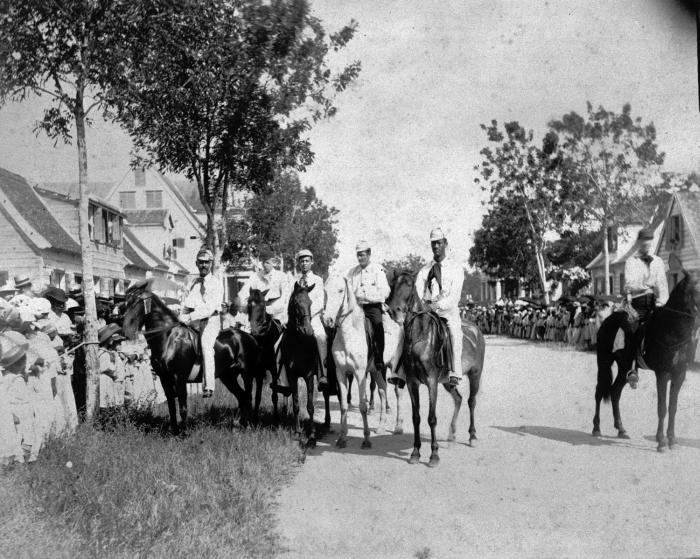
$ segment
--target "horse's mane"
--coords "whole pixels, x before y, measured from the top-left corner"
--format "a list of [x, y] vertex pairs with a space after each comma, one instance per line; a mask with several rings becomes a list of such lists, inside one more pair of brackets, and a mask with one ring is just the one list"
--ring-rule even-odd
[[692, 301], [689, 301], [689, 291], [692, 293], [689, 289], [690, 277], [689, 275], [685, 275], [683, 279], [674, 287], [670, 294], [665, 306], [671, 308], [680, 310], [692, 305]]
[[125, 305], [127, 309], [131, 306], [132, 299], [139, 298], [144, 293], [149, 293], [152, 301], [155, 305], [159, 307], [163, 314], [171, 318], [172, 320], [177, 321], [178, 319], [177, 315], [162, 301], [158, 295], [151, 291], [150, 286], [151, 280], [146, 280], [146, 282], [141, 282], [129, 288], [126, 293]]

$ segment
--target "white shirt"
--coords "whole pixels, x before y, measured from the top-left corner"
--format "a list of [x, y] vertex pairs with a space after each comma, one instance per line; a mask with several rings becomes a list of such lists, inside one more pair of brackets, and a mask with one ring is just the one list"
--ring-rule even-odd
[[428, 275], [434, 262], [431, 262], [422, 268], [419, 272], [416, 279], [416, 287], [418, 295], [422, 298], [424, 302], [432, 302], [437, 304], [437, 315], [445, 317], [459, 312], [458, 304], [461, 297], [462, 287], [464, 279], [464, 272], [462, 266], [455, 263], [447, 257], [441, 263], [441, 277], [442, 289], [439, 288], [436, 279], [433, 278], [429, 286], [427, 283]]
[[267, 312], [275, 317], [286, 314], [290, 292], [290, 283], [287, 275], [278, 270], [273, 269], [269, 274], [265, 275], [262, 270], [252, 275], [245, 283], [239, 292], [238, 296], [242, 305], [246, 305], [251, 289], [257, 289], [262, 292], [267, 291], [265, 298], [266, 302], [274, 301], [266, 305]]
[[296, 281], [301, 284], [303, 278], [304, 280], [305, 278], [307, 287], [315, 286], [308, 294], [311, 300], [311, 307], [310, 311], [312, 317], [322, 312], [325, 306], [325, 291], [322, 278], [310, 271], [306, 274], [301, 274], [298, 276]]
[[667, 302], [669, 295], [668, 285], [665, 272], [665, 267], [663, 261], [660, 257], [653, 255], [649, 266], [641, 259], [641, 255], [638, 252], [628, 258], [625, 264], [625, 281], [624, 290], [626, 294], [630, 294], [633, 298], [652, 293], [656, 295], [656, 302], [657, 306], [663, 305]]
[[380, 266], [370, 263], [364, 268], [358, 265], [350, 269], [347, 275], [347, 278], [359, 304], [383, 303], [390, 294], [390, 290], [384, 270]]
[[69, 316], [64, 312], [59, 316], [53, 310], [49, 311], [47, 318], [51, 321], [56, 328], [59, 335], [71, 335], [73, 332], [72, 327], [72, 323]]
[[194, 309], [190, 314], [190, 319], [195, 320], [207, 318], [220, 311], [223, 301], [223, 287], [220, 278], [210, 273], [203, 278], [199, 277], [193, 282], [183, 304], [186, 307]]

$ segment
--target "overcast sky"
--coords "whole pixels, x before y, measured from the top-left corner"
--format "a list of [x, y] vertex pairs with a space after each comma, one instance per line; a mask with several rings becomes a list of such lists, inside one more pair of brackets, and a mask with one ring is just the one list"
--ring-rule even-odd
[[[482, 194], [472, 181], [485, 136], [478, 125], [494, 120], [517, 120], [541, 136], [548, 121], [572, 110], [585, 113], [586, 101], [619, 111], [625, 102], [631, 102], [634, 114], [655, 123], [668, 170], [700, 170], [700, 115], [698, 107], [695, 19], [671, 0], [589, 0], [573, 2], [559, 0], [459, 1], [312, 0], [315, 12], [332, 32], [353, 18], [359, 22], [359, 32], [342, 55], [347, 60], [360, 59], [363, 68], [359, 81], [338, 98], [338, 116], [317, 126], [310, 134], [316, 161], [301, 178], [304, 183], [315, 187], [322, 200], [338, 208], [341, 238], [339, 263], [342, 268], [354, 262], [354, 242], [362, 238], [373, 244], [375, 259], [399, 257], [410, 252], [429, 255], [428, 232], [434, 226], [444, 227], [455, 258], [466, 263], [472, 232], [480, 226]], [[37, 182], [77, 180], [77, 156], [72, 148], [54, 148], [50, 141], [32, 136], [31, 128], [40, 114], [40, 102], [0, 109], [0, 165]], [[88, 135], [90, 180], [120, 181], [128, 166], [129, 142], [120, 131], [98, 124]]]

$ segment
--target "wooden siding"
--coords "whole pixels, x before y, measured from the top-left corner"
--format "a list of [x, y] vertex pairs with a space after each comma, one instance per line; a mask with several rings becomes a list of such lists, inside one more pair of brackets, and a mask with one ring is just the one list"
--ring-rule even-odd
[[0, 264], [1, 269], [8, 272], [10, 277], [17, 275], [27, 275], [34, 281], [40, 281], [43, 274], [42, 269], [42, 259], [40, 254], [36, 252], [32, 247], [15, 228], [13, 224], [9, 221], [4, 213], [0, 212], [0, 244], [3, 248], [2, 253], [2, 264]]
[[50, 211], [53, 216], [60, 224], [66, 232], [70, 234], [76, 241], [79, 237], [78, 213], [77, 207], [65, 201], [58, 200], [48, 196], [41, 196], [41, 200]]
[[[687, 222], [683, 217], [683, 225], [682, 229], [683, 239], [679, 250], [674, 251], [681, 261], [686, 269], [696, 271], [700, 271], [700, 255], [694, 241], [693, 236]], [[669, 267], [668, 263], [671, 252], [668, 247], [666, 239], [668, 223], [665, 223], [664, 230], [659, 245], [658, 255], [662, 258], [666, 265], [667, 273]], [[681, 215], [681, 209], [675, 200], [674, 200], [669, 216]], [[672, 287], [671, 276], [669, 272], [669, 287]], [[695, 234], [700, 236], [700, 230]]]

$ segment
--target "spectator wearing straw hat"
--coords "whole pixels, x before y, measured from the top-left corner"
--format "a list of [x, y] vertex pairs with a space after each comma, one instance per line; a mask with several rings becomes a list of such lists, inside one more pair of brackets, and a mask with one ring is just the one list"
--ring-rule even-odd
[[117, 344], [123, 339], [120, 326], [114, 322], [101, 328], [98, 332], [98, 342], [100, 347], [98, 352], [100, 380], [100, 408], [105, 409], [123, 405], [124, 399], [123, 383], [125, 375], [123, 362], [116, 349]]
[[32, 290], [32, 283], [28, 276], [15, 276], [14, 280], [15, 288], [18, 292], [9, 301], [18, 308], [27, 307], [34, 296]]
[[0, 287], [0, 298], [7, 301], [11, 300], [18, 291], [8, 282]]
[[70, 336], [74, 333], [73, 323], [66, 312], [66, 305], [68, 300], [68, 296], [62, 289], [55, 287], [49, 287], [44, 294], [44, 297], [50, 301], [50, 311], [48, 315], [49, 320], [51, 320], [55, 326], [59, 336], [63, 337]]

